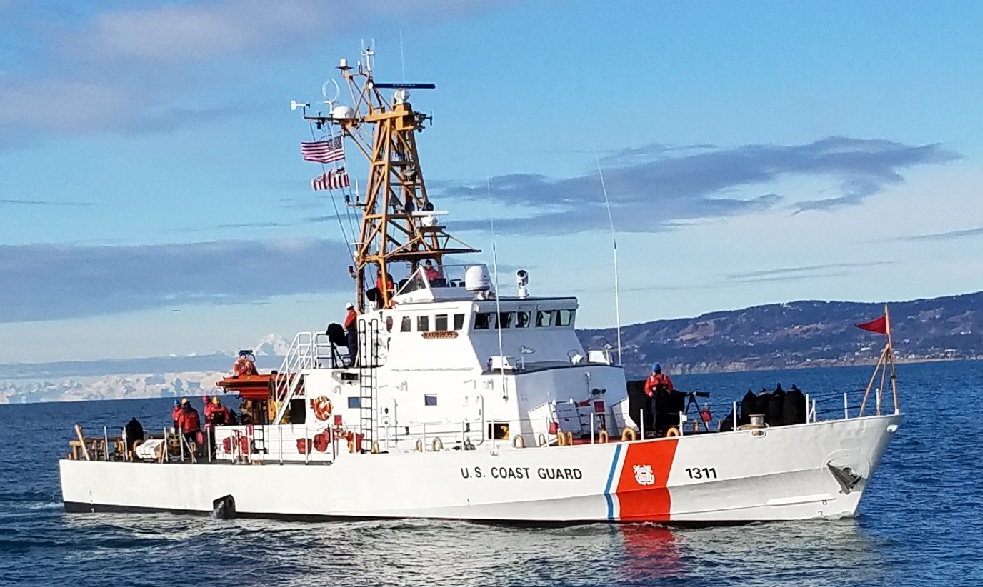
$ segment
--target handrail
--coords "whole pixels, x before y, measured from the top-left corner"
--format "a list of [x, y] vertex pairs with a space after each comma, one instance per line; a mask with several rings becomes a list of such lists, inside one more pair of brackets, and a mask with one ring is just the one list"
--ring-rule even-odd
[[277, 411], [271, 424], [275, 425], [280, 423], [289, 408], [289, 404], [301, 387], [302, 383], [300, 373], [303, 369], [309, 369], [313, 367], [315, 361], [314, 344], [314, 334], [310, 331], [297, 333], [274, 379], [274, 390], [273, 399], [278, 402]]

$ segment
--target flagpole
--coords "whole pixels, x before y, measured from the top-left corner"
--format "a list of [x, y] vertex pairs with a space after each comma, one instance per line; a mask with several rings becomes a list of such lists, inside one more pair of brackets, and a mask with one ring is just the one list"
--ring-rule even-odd
[[858, 416], [862, 416], [869, 396], [870, 391], [880, 368], [885, 359], [887, 352], [886, 346], [882, 351], [877, 362], [873, 373], [866, 389], [859, 411]]
[[896, 384], [895, 361], [891, 331], [888, 305], [885, 303], [885, 319], [888, 343], [891, 373], [891, 382], [894, 405], [896, 414], [899, 413], [899, 408]]

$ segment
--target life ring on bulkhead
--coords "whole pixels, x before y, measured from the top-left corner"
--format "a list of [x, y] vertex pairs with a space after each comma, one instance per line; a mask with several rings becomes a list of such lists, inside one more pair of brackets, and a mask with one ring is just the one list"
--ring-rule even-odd
[[678, 437], [680, 436], [680, 432], [678, 428], [674, 426], [675, 427], [671, 427], [667, 430], [666, 437]]
[[443, 450], [443, 444], [440, 438], [436, 436], [433, 440], [432, 445], [432, 451], [435, 451], [434, 452]]
[[572, 431], [568, 431], [566, 432], [565, 433], [565, 438], [566, 446], [573, 446], [574, 442], [573, 441], [573, 436]]
[[525, 448], [525, 444], [523, 436], [520, 433], [514, 436], [512, 444], [513, 444], [513, 447], [518, 449]]
[[350, 453], [353, 454], [355, 451], [355, 443], [354, 439], [349, 439], [347, 445], [348, 443], [348, 448]]
[[418, 452], [423, 452], [423, 441], [418, 439], [416, 442], [415, 447], [415, 451]]
[[327, 397], [322, 395], [309, 401], [316, 419], [320, 421], [324, 421], [328, 420], [332, 412], [332, 406], [330, 401]]
[[556, 445], [559, 446], [565, 446], [565, 435], [563, 431], [559, 430], [557, 432], [557, 441]]
[[636, 431], [632, 428], [625, 428], [622, 433], [621, 438], [622, 442], [629, 441], [637, 441], [637, 435]]
[[537, 441], [537, 445], [540, 447], [548, 445], [547, 444], [547, 440], [545, 435], [541, 433], [538, 437]]
[[371, 449], [370, 453], [373, 454], [379, 454], [379, 446], [377, 441], [373, 441], [371, 445]]
[[601, 430], [598, 435], [598, 440], [597, 438], [598, 443], [604, 444], [608, 442], [609, 438], [609, 436], [606, 430]]

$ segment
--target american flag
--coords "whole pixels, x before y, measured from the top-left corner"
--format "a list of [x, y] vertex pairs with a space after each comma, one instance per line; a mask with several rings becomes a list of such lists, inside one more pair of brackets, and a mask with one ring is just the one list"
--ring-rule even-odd
[[323, 163], [329, 163], [343, 160], [345, 156], [343, 147], [342, 136], [340, 135], [332, 138], [313, 142], [301, 142], [301, 149], [304, 160], [309, 161]]
[[312, 180], [311, 185], [314, 190], [326, 190], [341, 189], [350, 187], [349, 175], [344, 167], [337, 169], [328, 171]]

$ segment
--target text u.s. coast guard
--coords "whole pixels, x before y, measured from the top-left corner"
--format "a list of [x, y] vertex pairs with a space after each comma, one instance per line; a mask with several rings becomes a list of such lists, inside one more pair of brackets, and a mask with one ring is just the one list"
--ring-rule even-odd
[[580, 468], [566, 468], [540, 467], [534, 470], [529, 467], [506, 467], [502, 466], [484, 467], [476, 466], [472, 468], [461, 467], [459, 472], [464, 479], [479, 479], [484, 478], [526, 480], [531, 479], [554, 480], [577, 480], [582, 479], [583, 475]]

